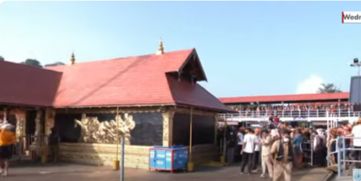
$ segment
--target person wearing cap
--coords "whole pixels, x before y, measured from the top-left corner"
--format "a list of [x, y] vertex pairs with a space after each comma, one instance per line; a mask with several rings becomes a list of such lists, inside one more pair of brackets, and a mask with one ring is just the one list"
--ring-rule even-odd
[[8, 174], [8, 170], [9, 164], [8, 160], [12, 157], [13, 146], [16, 142], [15, 131], [15, 127], [9, 123], [5, 120], [0, 124], [0, 165], [1, 169], [0, 172], [3, 176], [7, 176]]
[[273, 176], [272, 181], [277, 181], [281, 179], [282, 175], [284, 176], [284, 181], [291, 181], [292, 166], [293, 154], [292, 144], [290, 138], [289, 131], [285, 129], [283, 129], [281, 133], [281, 135], [280, 139], [275, 140], [271, 148], [271, 153], [273, 156], [273, 167], [274, 171], [273, 172]]

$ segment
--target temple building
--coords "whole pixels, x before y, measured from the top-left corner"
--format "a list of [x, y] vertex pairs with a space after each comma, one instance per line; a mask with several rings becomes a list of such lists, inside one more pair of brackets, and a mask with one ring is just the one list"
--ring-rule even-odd
[[78, 63], [73, 54], [69, 65], [54, 66], [43, 69], [4, 61], [0, 62], [1, 81], [3, 86], [0, 90], [0, 102], [3, 117], [12, 123], [16, 125], [18, 142], [22, 149], [20, 154], [24, 154], [29, 151], [36, 155], [46, 155], [47, 137], [53, 127], [59, 132], [61, 138], [60, 151], [60, 160], [103, 165], [110, 165], [119, 155], [119, 134], [126, 136], [126, 152], [125, 163], [127, 167], [140, 168], [148, 168], [149, 154], [149, 148], [154, 145], [163, 146], [182, 145], [189, 146], [192, 162], [199, 163], [217, 158], [215, 138], [217, 114], [232, 111], [199, 84], [198, 81], [206, 81], [207, 78], [195, 49], [164, 52], [162, 45], [156, 54], [118, 58]]

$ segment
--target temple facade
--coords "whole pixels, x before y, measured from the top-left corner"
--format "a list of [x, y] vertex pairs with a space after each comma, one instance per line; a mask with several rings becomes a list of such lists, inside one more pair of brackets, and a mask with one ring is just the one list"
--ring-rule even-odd
[[191, 160], [196, 164], [217, 158], [217, 150], [215, 145], [217, 113], [231, 112], [218, 99], [197, 83], [201, 81], [206, 81], [207, 79], [195, 49], [166, 52], [161, 46], [159, 51], [155, 54], [77, 63], [73, 54], [70, 65], [55, 66], [43, 69], [7, 62], [0, 62], [0, 70], [5, 87], [0, 90], [0, 98], [2, 117], [15, 125], [20, 153], [25, 155], [30, 154], [37, 158], [46, 159], [47, 151], [47, 137], [51, 132], [51, 128], [55, 128], [61, 136], [60, 155], [61, 160], [102, 165], [111, 165], [113, 161], [119, 159], [119, 151], [120, 137], [125, 136], [125, 163], [127, 167], [138, 168], [148, 168], [149, 154], [149, 148], [153, 146], [164, 146], [181, 145], [188, 146]]

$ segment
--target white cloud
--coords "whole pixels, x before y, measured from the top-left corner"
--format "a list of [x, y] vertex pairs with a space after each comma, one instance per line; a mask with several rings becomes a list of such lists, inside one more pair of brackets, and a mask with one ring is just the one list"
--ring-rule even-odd
[[317, 75], [311, 75], [304, 80], [298, 84], [297, 88], [296, 93], [300, 94], [301, 93], [317, 93], [318, 90], [320, 86], [323, 82], [323, 78]]

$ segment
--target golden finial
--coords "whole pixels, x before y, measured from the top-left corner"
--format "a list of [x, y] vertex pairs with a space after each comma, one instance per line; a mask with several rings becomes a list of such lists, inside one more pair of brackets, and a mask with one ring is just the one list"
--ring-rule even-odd
[[74, 51], [71, 55], [70, 64], [73, 65], [75, 64], [75, 59], [76, 61], [74, 53]]
[[164, 47], [162, 39], [161, 38], [158, 50], [156, 53], [158, 55], [164, 54]]

